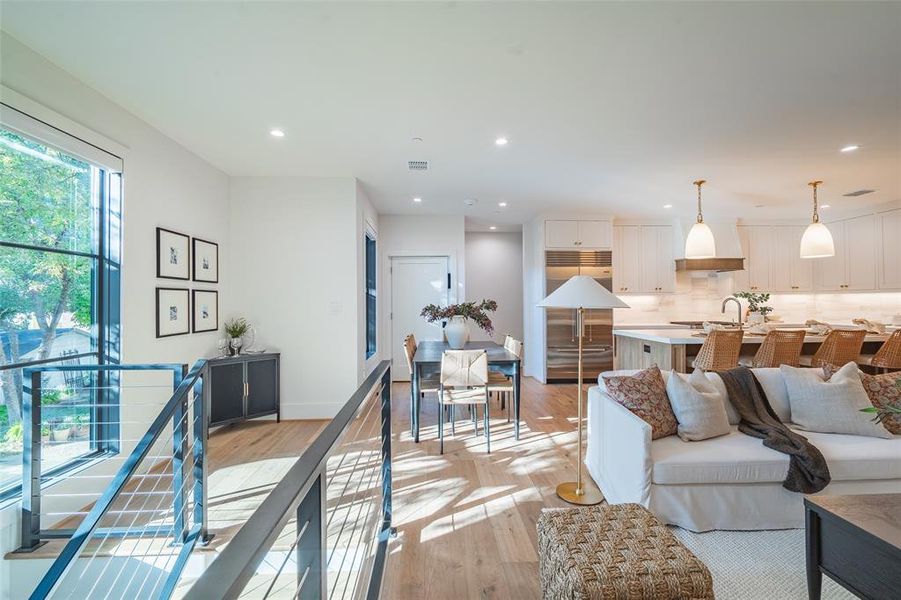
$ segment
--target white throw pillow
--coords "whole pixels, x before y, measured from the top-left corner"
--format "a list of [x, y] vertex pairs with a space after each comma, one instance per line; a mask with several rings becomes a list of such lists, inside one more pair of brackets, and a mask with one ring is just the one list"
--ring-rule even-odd
[[715, 372], [710, 371], [705, 373], [697, 369], [691, 373], [689, 380], [696, 388], [700, 389], [699, 383], [695, 383], [701, 378], [698, 374], [703, 373], [713, 390], [719, 393], [724, 405], [728, 418], [729, 425], [739, 425], [741, 418], [737, 410], [729, 399], [727, 389], [721, 377]]
[[780, 367], [787, 388], [793, 421], [799, 428], [814, 432], [847, 434], [890, 439], [892, 435], [882, 424], [874, 422], [871, 415], [859, 411], [872, 406], [858, 374], [858, 369], [856, 363], [850, 362], [836, 372], [829, 381], [825, 381], [821, 369], [796, 368], [785, 365]]
[[667, 394], [678, 424], [677, 434], [683, 441], [697, 441], [728, 434], [731, 430], [722, 395], [700, 370], [695, 370], [690, 377], [677, 373], [672, 373], [667, 383]]

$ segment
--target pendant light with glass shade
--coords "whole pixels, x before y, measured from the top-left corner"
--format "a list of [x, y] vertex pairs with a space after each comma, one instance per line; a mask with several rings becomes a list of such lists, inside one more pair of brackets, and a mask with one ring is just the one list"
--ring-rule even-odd
[[685, 251], [685, 258], [690, 259], [703, 259], [715, 257], [716, 253], [715, 242], [712, 230], [709, 227], [704, 221], [702, 211], [701, 186], [707, 181], [703, 180], [698, 180], [692, 183], [697, 186], [698, 196], [698, 209], [697, 220], [690, 230], [686, 240]]
[[833, 238], [828, 228], [823, 224], [819, 222], [817, 192], [817, 188], [823, 181], [812, 181], [808, 183], [813, 189], [813, 217], [812, 222], [805, 230], [802, 237], [800, 247], [800, 257], [809, 259], [831, 257], [835, 255]]

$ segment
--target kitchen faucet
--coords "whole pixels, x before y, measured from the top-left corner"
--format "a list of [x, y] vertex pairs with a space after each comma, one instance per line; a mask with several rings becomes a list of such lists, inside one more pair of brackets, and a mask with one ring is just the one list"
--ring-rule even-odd
[[724, 315], [726, 311], [726, 306], [729, 301], [732, 301], [736, 303], [737, 307], [738, 318], [737, 325], [741, 327], [742, 321], [742, 307], [740, 301], [734, 297], [729, 296], [722, 301], [721, 311]]

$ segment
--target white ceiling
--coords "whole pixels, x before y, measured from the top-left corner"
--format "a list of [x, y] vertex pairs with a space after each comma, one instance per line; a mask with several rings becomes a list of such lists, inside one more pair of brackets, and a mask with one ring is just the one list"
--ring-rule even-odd
[[[641, 217], [694, 214], [694, 178], [706, 177], [705, 207], [708, 217], [805, 218], [810, 210], [808, 179], [824, 179], [820, 200], [839, 210], [901, 199], [901, 3], [425, 3], [3, 2], [1, 27], [9, 33], [231, 175], [357, 176], [380, 211], [387, 213], [466, 214], [477, 228], [494, 223], [505, 229], [540, 212], [579, 211]], [[406, 160], [429, 159], [428, 173], [408, 173]], [[853, 200], [840, 195], [863, 187], [879, 190]], [[852, 142], [862, 146], [858, 153], [840, 154], [837, 149]], [[268, 130], [277, 126], [287, 131], [284, 140], [271, 139]], [[506, 148], [493, 144], [501, 133], [510, 139]]]

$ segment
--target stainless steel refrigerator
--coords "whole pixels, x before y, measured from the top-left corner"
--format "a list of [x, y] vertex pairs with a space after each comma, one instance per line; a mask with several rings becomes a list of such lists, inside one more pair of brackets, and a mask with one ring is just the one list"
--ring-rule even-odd
[[[546, 309], [546, 351], [547, 381], [552, 382], [575, 382], [578, 377], [578, 344], [577, 315], [575, 309]], [[612, 253], [608, 251], [546, 251], [546, 295], [551, 293], [574, 275], [587, 275], [593, 277], [608, 290], [612, 290]], [[586, 310], [583, 327], [583, 382], [596, 381], [599, 373], [613, 368], [613, 309]]]

